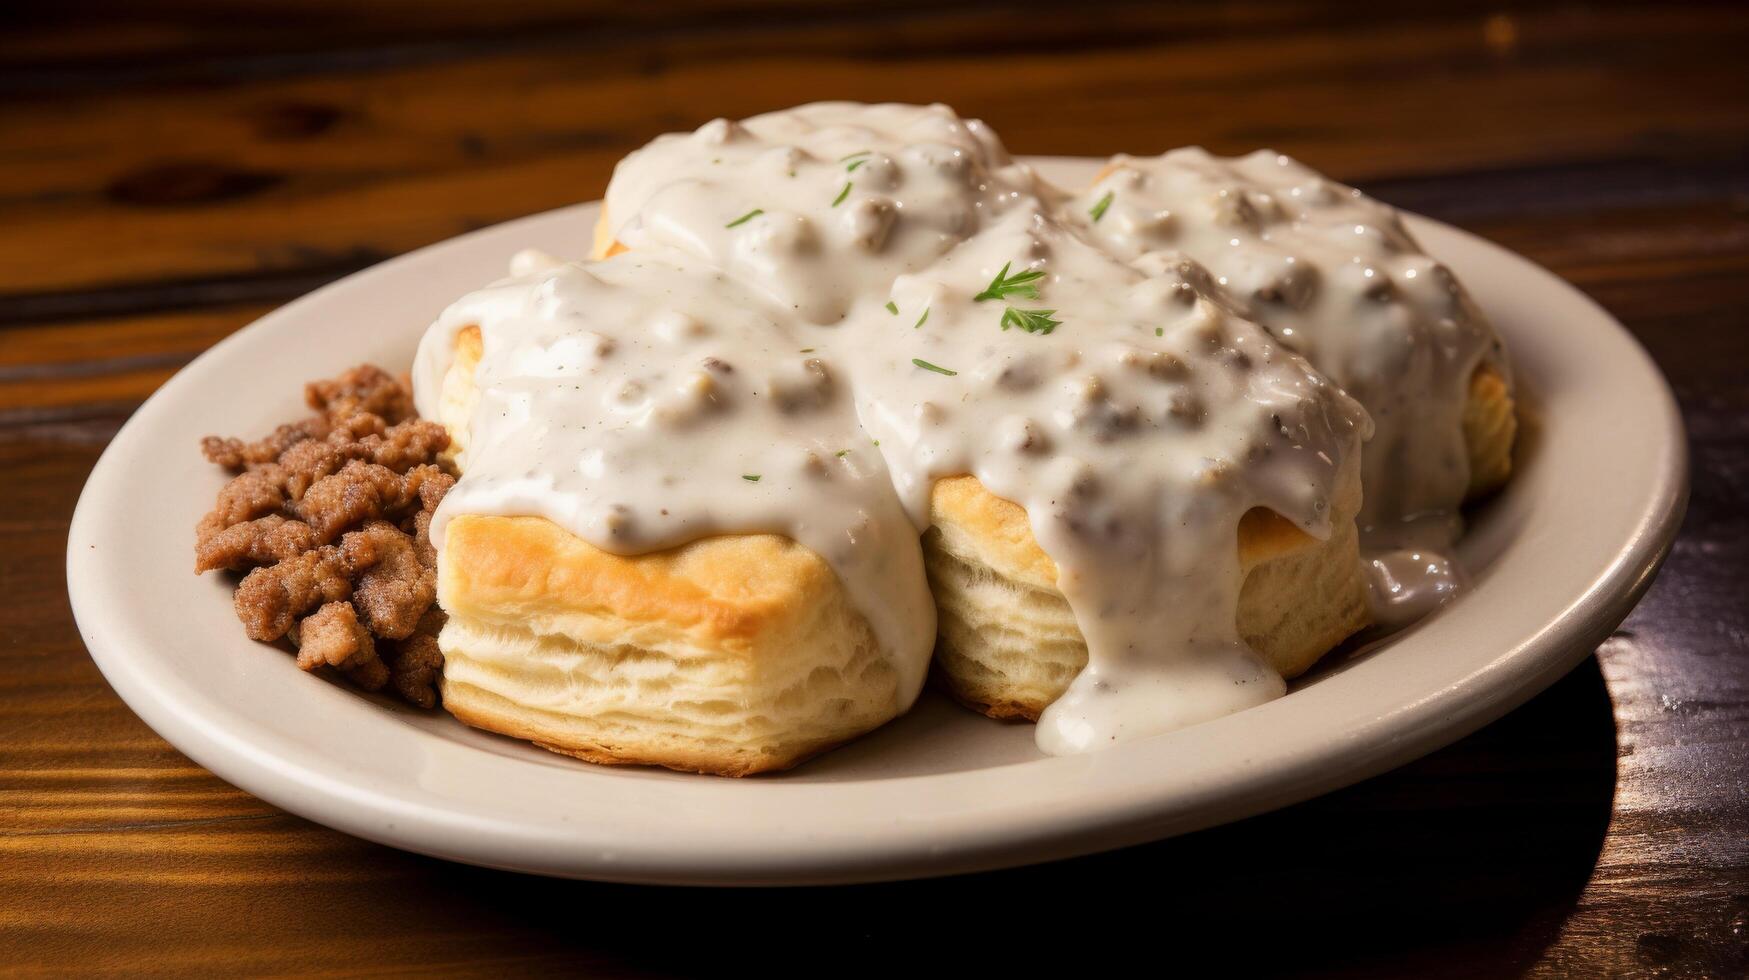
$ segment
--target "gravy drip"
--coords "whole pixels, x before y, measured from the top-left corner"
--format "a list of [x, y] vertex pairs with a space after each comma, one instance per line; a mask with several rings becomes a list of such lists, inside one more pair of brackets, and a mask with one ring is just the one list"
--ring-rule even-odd
[[[1240, 518], [1253, 507], [1269, 507], [1317, 538], [1327, 538], [1343, 460], [1351, 460], [1371, 425], [1357, 405], [1235, 309], [1201, 267], [1186, 259], [1156, 256], [1144, 273], [1081, 241], [1035, 203], [1010, 212], [925, 271], [897, 278], [890, 294], [897, 317], [872, 302], [857, 314], [846, 338], [864, 424], [881, 445], [902, 497], [922, 527], [927, 521], [930, 488], [939, 477], [971, 472], [990, 492], [1024, 506], [1035, 538], [1058, 567], [1058, 582], [1089, 648], [1089, 664], [1040, 720], [1036, 738], [1044, 750], [1061, 755], [1183, 727], [1278, 697], [1286, 685], [1237, 635], [1236, 612], [1243, 575], [1236, 548]], [[977, 300], [1003, 268], [1040, 272], [1036, 300]], [[1034, 332], [1001, 324], [1009, 308], [1050, 309], [1057, 326]], [[920, 308], [930, 312], [922, 327], [912, 327]], [[948, 375], [917, 365], [918, 360], [956, 373]]]

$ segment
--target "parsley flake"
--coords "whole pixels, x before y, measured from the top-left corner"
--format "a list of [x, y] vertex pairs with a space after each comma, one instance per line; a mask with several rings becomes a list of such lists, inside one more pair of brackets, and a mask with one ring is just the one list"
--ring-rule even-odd
[[1115, 192], [1109, 191], [1088, 211], [1094, 223], [1096, 223], [1103, 217], [1113, 201]]
[[1049, 334], [1062, 322], [1052, 318], [1056, 310], [1026, 310], [1008, 306], [1001, 319], [1000, 323], [1002, 330], [1007, 330], [1011, 327], [1017, 327], [1029, 333]]
[[1018, 273], [1011, 277], [1008, 274], [1011, 264], [1007, 263], [991, 282], [987, 288], [973, 297], [975, 303], [993, 299], [1005, 299], [1012, 295], [1033, 299], [1038, 299], [1038, 292], [1034, 282], [1044, 277], [1045, 272], [1041, 270], [1032, 270]]

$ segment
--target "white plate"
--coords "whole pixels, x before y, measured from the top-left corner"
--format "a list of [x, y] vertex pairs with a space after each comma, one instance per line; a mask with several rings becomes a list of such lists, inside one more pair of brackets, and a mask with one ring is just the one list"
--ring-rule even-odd
[[[1567, 672], [1620, 622], [1649, 583], [1677, 528], [1686, 497], [1685, 440], [1673, 398], [1645, 351], [1597, 305], [1536, 265], [1459, 230], [1411, 216], [1412, 230], [1465, 280], [1507, 341], [1522, 385], [1523, 443], [1513, 483], [1474, 518], [1462, 550], [1476, 577], [1474, 592], [1416, 630], [1318, 671], [1282, 699], [1212, 723], [1079, 757], [1045, 758], [1033, 747], [1030, 727], [989, 722], [931, 695], [897, 723], [787, 774], [738, 780], [588, 765], [464, 727], [447, 715], [391, 705], [300, 673], [286, 653], [245, 640], [222, 577], [192, 575], [192, 529], [224, 478], [196, 452], [202, 434], [257, 434], [300, 412], [301, 383], [360, 361], [407, 365], [423, 327], [454, 297], [502, 274], [510, 254], [527, 245], [573, 255], [586, 250], [597, 207], [591, 203], [509, 222], [415, 252], [337, 282], [272, 313], [203, 354], [150, 398], [119, 433], [90, 476], [71, 526], [67, 574], [74, 611], [92, 655], [114, 688], [149, 725], [198, 763], [277, 806], [354, 835], [413, 851], [488, 866], [586, 878], [655, 883], [820, 883], [890, 879], [984, 869], [1086, 853], [1178, 834], [1281, 806], [1369, 777], [1453, 741], [1501, 715]], [[1089, 181], [1097, 160], [1037, 160], [1046, 174], [1074, 187]]]

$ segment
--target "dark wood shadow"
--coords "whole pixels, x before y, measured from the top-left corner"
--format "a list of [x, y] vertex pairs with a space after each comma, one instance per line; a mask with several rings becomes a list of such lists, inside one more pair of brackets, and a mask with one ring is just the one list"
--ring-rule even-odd
[[1152, 964], [1158, 970], [1214, 958], [1235, 972], [1498, 975], [1527, 967], [1550, 942], [1591, 876], [1610, 818], [1616, 775], [1616, 735], [1610, 698], [1594, 658], [1508, 718], [1432, 756], [1358, 786], [1271, 814], [1165, 842], [1036, 867], [930, 881], [856, 887], [764, 890], [693, 890], [619, 886], [541, 879], [431, 862], [429, 884], [512, 928], [541, 938], [539, 954], [574, 943], [599, 964], [604, 953], [631, 969], [665, 973], [961, 971], [1034, 972], [1058, 962], [1093, 969], [1124, 963]]

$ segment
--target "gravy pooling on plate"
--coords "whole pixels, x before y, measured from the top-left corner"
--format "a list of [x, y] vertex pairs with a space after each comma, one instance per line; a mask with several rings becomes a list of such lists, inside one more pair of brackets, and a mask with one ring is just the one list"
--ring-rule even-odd
[[1263, 328], [1198, 263], [1066, 218], [1076, 207], [1010, 158], [990, 130], [943, 107], [818, 104], [661, 138], [621, 163], [604, 204], [613, 238], [631, 250], [590, 264], [522, 260], [520, 275], [458, 301], [425, 336], [414, 373], [421, 410], [436, 414], [457, 331], [477, 325], [484, 339], [460, 480], [433, 522], [434, 542], [452, 514], [539, 514], [608, 552], [637, 554], [716, 534], [774, 531], [799, 541], [829, 561], [916, 694], [931, 651], [934, 617], [918, 549], [936, 479], [970, 472], [993, 493], [1023, 506], [1089, 647], [1089, 665], [1040, 721], [1038, 743], [1060, 754], [1194, 724], [1283, 694], [1285, 682], [1240, 640], [1234, 620], [1243, 576], [1235, 545], [1242, 516], [1265, 507], [1319, 540], [1329, 536], [1339, 473], [1374, 428], [1361, 406]]

